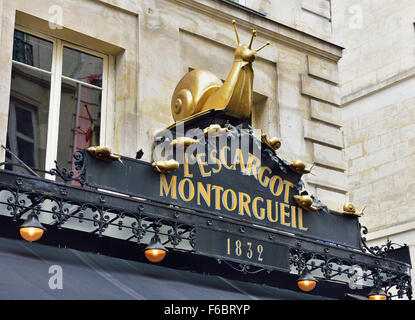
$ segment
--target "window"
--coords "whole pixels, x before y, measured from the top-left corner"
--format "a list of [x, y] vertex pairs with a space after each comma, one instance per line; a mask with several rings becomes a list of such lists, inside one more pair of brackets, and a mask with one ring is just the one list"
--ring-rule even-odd
[[[74, 170], [74, 164], [72, 156], [75, 151], [94, 145], [105, 144], [104, 137], [100, 132], [105, 132], [108, 56], [53, 38], [31, 32], [17, 27], [14, 33], [11, 88], [7, 140], [7, 147], [29, 166], [50, 171], [56, 159], [60, 166]], [[21, 167], [10, 163], [6, 168], [10, 170], [26, 171]], [[6, 153], [7, 162], [17, 163], [12, 157]]]

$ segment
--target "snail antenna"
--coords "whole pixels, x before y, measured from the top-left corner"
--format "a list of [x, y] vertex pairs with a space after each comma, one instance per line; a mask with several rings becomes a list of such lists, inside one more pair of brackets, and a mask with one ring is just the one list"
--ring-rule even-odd
[[239, 47], [240, 44], [240, 40], [236, 25], [236, 21], [234, 20], [232, 20], [232, 22], [236, 36], [238, 44]]
[[256, 36], [257, 31], [256, 30], [252, 30], [252, 36], [248, 47], [250, 50], [254, 39]]
[[270, 41], [267, 41], [264, 45], [254, 51], [258, 52], [264, 48], [265, 47], [269, 45], [270, 45]]

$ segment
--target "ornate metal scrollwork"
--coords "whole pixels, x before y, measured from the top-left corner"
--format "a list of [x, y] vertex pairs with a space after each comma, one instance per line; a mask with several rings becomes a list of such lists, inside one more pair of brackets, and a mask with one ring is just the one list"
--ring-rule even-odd
[[[400, 248], [407, 247], [407, 245], [406, 244], [402, 245], [394, 243], [392, 243], [392, 241], [388, 239], [384, 245], [378, 246], [373, 246], [369, 247], [366, 242], [367, 241], [366, 237], [361, 237], [362, 251], [364, 252], [368, 252], [373, 255], [376, 256], [385, 257], [388, 252]], [[368, 234], [368, 230], [365, 226], [361, 226], [361, 231], [363, 235], [364, 235]]]
[[74, 172], [65, 168], [61, 168], [55, 159], [55, 168], [47, 172], [48, 173], [59, 177], [66, 182], [70, 182], [75, 181], [79, 182], [81, 185], [85, 185], [85, 180], [86, 168], [85, 164], [83, 151], [76, 151], [73, 156], [74, 159], [75, 169], [77, 172], [77, 174]]
[[244, 274], [256, 274], [265, 271], [270, 274], [272, 270], [267, 268], [258, 267], [247, 264], [231, 262], [226, 260], [216, 259], [219, 264], [223, 263], [222, 262], [234, 270], [240, 272]]
[[[148, 201], [119, 197], [93, 190], [87, 189], [80, 193], [78, 188], [68, 185], [64, 186], [50, 181], [18, 175], [9, 178], [8, 183], [0, 183], [0, 202], [5, 214], [10, 216], [15, 220], [21, 219], [24, 214], [33, 212], [41, 218], [49, 215], [49, 227], [61, 228], [69, 224], [68, 228], [72, 228], [72, 222], [83, 223], [82, 230], [102, 236], [113, 236], [128, 240], [135, 240], [139, 243], [146, 242], [155, 235], [159, 236], [164, 245], [180, 250], [192, 251], [195, 247], [198, 227], [206, 224], [206, 217], [188, 219], [185, 212]], [[401, 247], [388, 240], [384, 246], [370, 247], [366, 246], [366, 239], [362, 236], [362, 248], [351, 251], [346, 247], [338, 248], [316, 242], [314, 247], [310, 241], [297, 239], [289, 245], [289, 262], [292, 273], [300, 273], [306, 268], [317, 278], [350, 283], [356, 279], [365, 283], [365, 286], [377, 286], [383, 288], [390, 297], [412, 297], [411, 278], [407, 264], [394, 264], [393, 268], [380, 262], [390, 250]], [[264, 271], [271, 273], [273, 269], [252, 264], [221, 260], [219, 262], [242, 274], [255, 274]], [[277, 235], [270, 236], [267, 231], [266, 238], [270, 241], [275, 241]], [[363, 252], [368, 259], [364, 263], [358, 258]], [[214, 217], [209, 217], [212, 226], [218, 224]], [[362, 227], [362, 235], [367, 234], [367, 228]], [[40, 188], [33, 191], [33, 182]], [[360, 268], [357, 274], [355, 266]], [[4, 177], [10, 177], [9, 172]]]

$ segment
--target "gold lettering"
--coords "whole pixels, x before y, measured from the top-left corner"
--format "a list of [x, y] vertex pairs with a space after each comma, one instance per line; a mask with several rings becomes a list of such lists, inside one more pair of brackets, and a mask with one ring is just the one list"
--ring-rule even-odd
[[217, 150], [215, 149], [213, 149], [210, 154], [211, 159], [215, 161], [217, 163], [218, 167], [219, 168], [213, 169], [211, 170], [215, 173], [219, 173], [221, 171], [222, 167], [222, 165], [219, 159], [215, 156], [213, 155], [215, 152], [215, 155], [217, 154]]
[[166, 175], [165, 174], [161, 174], [160, 177], [160, 196], [163, 196], [165, 192], [165, 195], [168, 196], [170, 192], [171, 194], [171, 198], [176, 199], [177, 199], [177, 176], [174, 175], [171, 177], [170, 184], [167, 183]]
[[[235, 192], [231, 189], [226, 189], [228, 190], [224, 191], [222, 198], [222, 202], [226, 210], [230, 211], [234, 211], [236, 209], [237, 205], [237, 196]], [[228, 202], [228, 194], [231, 193], [232, 199], [232, 205], [233, 206], [229, 207]]]
[[[261, 160], [252, 154], [250, 153], [246, 170], [245, 169], [245, 174], [250, 175], [251, 175], [251, 171], [252, 171], [255, 178], [256, 179], [258, 180], [258, 169], [261, 165]], [[254, 164], [255, 161], [255, 166]]]
[[249, 207], [249, 203], [251, 202], [251, 198], [248, 194], [240, 192], [239, 195], [239, 214], [243, 216], [245, 211], [251, 218], [251, 215]]
[[192, 176], [194, 175], [190, 173], [189, 168], [189, 163], [188, 154], [186, 151], [184, 154], [184, 176], [190, 178], [194, 177]]
[[[179, 194], [183, 200], [187, 202], [191, 201], [194, 197], [195, 195], [195, 191], [193, 183], [189, 178], [184, 178], [186, 179], [181, 180], [179, 184]], [[186, 182], [188, 182], [189, 188], [188, 196], [186, 197], [184, 190], [184, 187]]]
[[211, 184], [207, 184], [207, 189], [205, 189], [202, 182], [198, 182], [198, 187], [197, 204], [200, 205], [201, 203], [200, 199], [201, 197], [199, 196], [202, 196], [206, 204], [210, 207], [211, 201]]
[[290, 182], [286, 180], [284, 180], [284, 184], [286, 185], [284, 196], [284, 201], [285, 203], [289, 203], [289, 200], [290, 188], [293, 187], [293, 183]]
[[254, 215], [257, 219], [262, 220], [265, 218], [265, 209], [263, 208], [260, 209], [260, 214], [258, 214], [258, 208], [257, 203], [258, 201], [263, 202], [264, 202], [264, 200], [263, 198], [258, 196], [259, 197], [255, 197], [252, 203], [252, 210], [254, 214]]
[[279, 211], [278, 202], [275, 202], [275, 218], [273, 218], [272, 213], [272, 200], [267, 200], [267, 216], [269, 221], [273, 223], [278, 222], [278, 213]]
[[288, 226], [290, 226], [290, 222], [286, 222], [286, 217], [290, 217], [290, 211], [286, 212], [288, 211], [285, 210], [290, 208], [290, 204], [280, 203], [281, 219], [281, 224]]
[[295, 206], [291, 206], [291, 225], [293, 228], [297, 228], [297, 223], [296, 219], [297, 221], [296, 214], [296, 208]]
[[205, 160], [204, 162], [202, 157], [207, 156], [203, 153], [199, 153], [201, 154], [197, 154], [197, 160], [202, 177], [206, 177], [211, 176], [211, 171], [206, 172], [204, 166], [205, 165], [207, 166], [208, 164]]
[[233, 170], [234, 168], [233, 166], [229, 166], [227, 163], [227, 158], [229, 157], [225, 156], [225, 149], [229, 150], [230, 152], [231, 148], [228, 146], [224, 146], [221, 151], [220, 154], [220, 159], [223, 165], [224, 166], [228, 169], [229, 169]]
[[[280, 196], [283, 191], [283, 181], [281, 177], [277, 176], [273, 176], [270, 181], [269, 187], [272, 194], [277, 197]], [[275, 184], [278, 179], [278, 189], [279, 190], [275, 191]]]
[[214, 185], [213, 184], [212, 189], [215, 190], [215, 209], [219, 210], [221, 209], [220, 204], [220, 192], [224, 190], [224, 188], [219, 186]]
[[259, 181], [260, 183], [263, 187], [267, 187], [270, 180], [270, 179], [267, 175], [264, 180], [263, 178], [264, 172], [267, 171], [270, 173], [272, 173], [271, 169], [268, 167], [261, 167], [260, 171], [259, 172]]
[[245, 170], [245, 166], [243, 157], [242, 150], [238, 148], [235, 153], [234, 162], [233, 166], [236, 170], [236, 164], [240, 164], [241, 170], [241, 172], [244, 172]]
[[298, 208], [299, 220], [299, 229], [305, 231], [309, 230], [308, 229], [307, 227], [304, 227], [303, 223], [303, 219], [302, 208]]

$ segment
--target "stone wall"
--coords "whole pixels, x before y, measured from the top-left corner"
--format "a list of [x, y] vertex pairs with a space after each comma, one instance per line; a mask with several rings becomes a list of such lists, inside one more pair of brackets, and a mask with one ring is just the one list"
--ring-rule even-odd
[[350, 200], [360, 208], [366, 207], [366, 215], [361, 219], [363, 224], [370, 227], [371, 232], [415, 220], [415, 208], [412, 204], [415, 199], [415, 97], [362, 114], [360, 117], [348, 119], [344, 122], [347, 142], [346, 153], [350, 193]]
[[342, 115], [344, 122], [347, 167], [350, 198], [359, 208], [366, 207], [366, 214], [362, 221], [371, 231], [380, 230], [415, 219], [415, 212], [410, 205], [413, 188], [410, 181], [415, 164], [413, 138], [415, 134], [414, 101], [415, 51], [414, 32], [415, 3], [411, 1], [377, 1], [333, 0], [333, 19], [334, 37], [345, 47], [344, 56], [339, 63]]
[[386, 0], [332, 0], [333, 22], [333, 39], [345, 48], [343, 57], [339, 63], [340, 79], [342, 86], [342, 96], [345, 103], [364, 95], [374, 89], [373, 85], [394, 77], [398, 74], [403, 73], [415, 67], [414, 19], [415, 15], [415, 2], [411, 0], [390, 1]]
[[245, 0], [246, 6], [258, 11], [267, 13], [267, 18], [275, 20], [288, 25], [299, 30], [321, 37], [327, 38], [331, 38], [332, 34], [332, 26], [331, 21], [332, 17], [331, 8], [331, 0], [292, 0], [288, 1], [284, 0]]
[[[370, 230], [367, 237], [370, 246], [385, 244], [388, 239], [396, 243], [409, 245], [412, 258], [414, 257], [415, 231], [415, 210], [414, 204], [415, 180], [415, 35], [414, 23], [415, 13], [415, 2], [410, 0], [391, 1], [383, 0], [333, 0], [333, 35], [335, 40], [345, 47], [344, 56], [339, 63], [341, 101], [345, 140], [345, 156], [347, 167], [347, 179], [350, 199], [359, 210], [365, 208], [365, 214], [359, 221]], [[415, 276], [414, 269], [411, 274]]]

